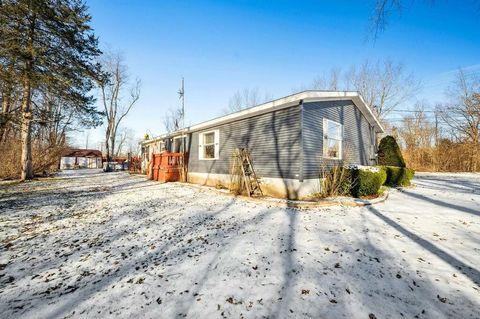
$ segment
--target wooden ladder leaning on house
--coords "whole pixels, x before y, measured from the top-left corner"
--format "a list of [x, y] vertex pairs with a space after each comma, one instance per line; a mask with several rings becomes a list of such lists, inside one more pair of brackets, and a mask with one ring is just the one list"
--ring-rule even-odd
[[244, 181], [248, 196], [250, 197], [256, 193], [262, 196], [264, 195], [261, 189], [259, 181], [254, 169], [248, 150], [242, 148], [237, 150], [237, 155], [241, 163], [242, 172]]

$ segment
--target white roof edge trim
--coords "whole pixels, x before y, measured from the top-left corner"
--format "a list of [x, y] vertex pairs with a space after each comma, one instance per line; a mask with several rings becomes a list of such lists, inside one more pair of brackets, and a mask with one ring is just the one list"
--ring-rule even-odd
[[166, 133], [151, 139], [141, 142], [142, 145], [152, 143], [162, 139], [183, 133], [201, 130], [201, 129], [221, 124], [227, 122], [233, 121], [238, 118], [246, 117], [272, 109], [284, 107], [288, 105], [293, 106], [302, 100], [306, 102], [310, 102], [330, 100], [352, 100], [369, 122], [371, 124], [375, 127], [377, 132], [383, 133], [384, 129], [379, 121], [358, 91], [318, 91], [312, 90], [310, 91], [304, 91], [252, 107], [233, 113], [210, 120], [188, 127], [183, 130], [179, 130], [171, 133]]

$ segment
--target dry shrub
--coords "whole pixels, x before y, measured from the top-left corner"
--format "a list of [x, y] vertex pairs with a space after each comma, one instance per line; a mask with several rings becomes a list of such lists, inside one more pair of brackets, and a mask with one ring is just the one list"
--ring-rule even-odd
[[1, 144], [2, 153], [0, 160], [0, 179], [12, 179], [19, 178], [21, 171], [20, 160], [21, 152], [20, 141], [16, 139], [9, 139]]
[[410, 167], [416, 170], [423, 171], [437, 171], [437, 161], [435, 148], [417, 148], [415, 149], [405, 149], [402, 151], [407, 167]]
[[469, 143], [452, 143], [448, 141], [442, 141], [437, 148], [437, 165], [439, 171], [468, 172], [476, 172], [480, 171], [480, 146]]
[[319, 194], [319, 197], [323, 198], [335, 196], [346, 196], [350, 194], [350, 190], [352, 185], [352, 179], [349, 170], [345, 167], [336, 165], [330, 166], [322, 164], [320, 177], [321, 189]]
[[[60, 157], [66, 147], [63, 145], [39, 145], [35, 142], [32, 146], [32, 158], [33, 170], [35, 175], [48, 175], [57, 170], [59, 166]], [[12, 137], [2, 143], [1, 147], [2, 151], [2, 156], [0, 160], [0, 179], [15, 179], [20, 178], [21, 170], [21, 139]]]
[[480, 171], [480, 150], [478, 145], [476, 146], [471, 143], [455, 143], [445, 139], [440, 141], [437, 147], [409, 148], [403, 150], [403, 154], [408, 167], [410, 167], [418, 171], [432, 171], [455, 172], [476, 172]]
[[49, 145], [51, 146], [33, 147], [32, 151], [33, 163], [33, 169], [35, 175], [49, 175], [53, 172], [57, 171], [59, 167], [61, 155], [65, 150], [67, 146], [61, 145]]

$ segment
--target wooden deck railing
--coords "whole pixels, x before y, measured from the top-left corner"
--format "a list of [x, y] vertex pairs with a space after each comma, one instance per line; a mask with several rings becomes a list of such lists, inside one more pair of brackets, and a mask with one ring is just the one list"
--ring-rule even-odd
[[162, 182], [186, 181], [187, 161], [187, 153], [172, 153], [164, 152], [157, 154], [153, 154], [150, 163], [150, 167], [148, 175], [150, 179]]

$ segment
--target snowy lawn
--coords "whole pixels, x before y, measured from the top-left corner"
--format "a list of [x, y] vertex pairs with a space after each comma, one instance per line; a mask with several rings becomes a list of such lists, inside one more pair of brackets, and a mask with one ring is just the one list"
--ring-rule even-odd
[[56, 178], [13, 185], [0, 184], [0, 317], [5, 318], [118, 318], [380, 318], [480, 318], [480, 174], [422, 174], [415, 179], [416, 187], [400, 191], [393, 190], [386, 203], [361, 208], [341, 207], [304, 209], [270, 207], [179, 184], [161, 184], [123, 173], [102, 173], [98, 171], [75, 171]]

